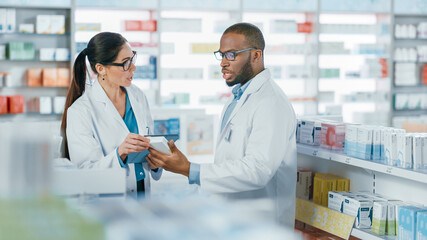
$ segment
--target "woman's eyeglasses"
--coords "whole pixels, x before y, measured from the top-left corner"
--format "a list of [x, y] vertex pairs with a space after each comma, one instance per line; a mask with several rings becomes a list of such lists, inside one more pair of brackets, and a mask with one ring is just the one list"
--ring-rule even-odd
[[116, 63], [102, 64], [105, 65], [119, 66], [123, 67], [124, 72], [125, 71], [128, 71], [130, 68], [132, 62], [135, 66], [137, 56], [137, 52], [135, 51], [131, 51], [133, 52], [133, 56], [129, 59], [122, 63]]

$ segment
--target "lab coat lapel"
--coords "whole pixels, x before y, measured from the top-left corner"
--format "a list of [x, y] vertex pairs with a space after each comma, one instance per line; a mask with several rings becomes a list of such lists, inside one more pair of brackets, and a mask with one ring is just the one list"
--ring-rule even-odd
[[117, 121], [121, 128], [122, 128], [127, 131], [129, 131], [127, 127], [116, 108], [106, 94], [104, 90], [97, 80], [95, 80], [93, 84], [93, 89], [95, 100], [103, 103], [105, 108], [106, 114], [106, 116], [111, 116], [113, 117], [115, 121]]
[[134, 95], [130, 88], [126, 88], [128, 94], [129, 100], [131, 104], [137, 123], [138, 127], [138, 131], [140, 135], [144, 135], [148, 134], [147, 129], [147, 125], [146, 121], [144, 117], [143, 108], [140, 107], [142, 103], [141, 104], [138, 100]]
[[[248, 100], [252, 94], [258, 91], [265, 82], [269, 79], [270, 79], [270, 73], [268, 69], [266, 69], [260, 73], [253, 78], [250, 84], [241, 97], [238, 101], [225, 126], [222, 132], [221, 132], [219, 140], [221, 140], [225, 131], [228, 127], [229, 122], [233, 119], [236, 114]], [[233, 100], [233, 96], [232, 96], [227, 105], [225, 106], [228, 106], [231, 102]], [[224, 108], [223, 113], [221, 119], [222, 121], [226, 108]]]

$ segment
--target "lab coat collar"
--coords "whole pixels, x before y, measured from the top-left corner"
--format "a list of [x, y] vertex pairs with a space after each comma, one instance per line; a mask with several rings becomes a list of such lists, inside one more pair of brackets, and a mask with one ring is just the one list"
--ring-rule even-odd
[[[98, 81], [99, 80], [95, 80], [92, 85], [92, 90], [95, 101], [96, 101], [100, 102], [104, 104], [105, 110], [107, 112], [106, 116], [112, 116], [115, 120], [119, 122], [120, 126], [125, 130], [129, 132], [128, 128], [127, 127], [122, 118], [117, 110], [114, 105], [108, 97], [106, 93]], [[132, 104], [132, 100], [130, 96], [129, 99]]]
[[[262, 87], [264, 83], [270, 79], [271, 77], [269, 69], [264, 69], [264, 70], [255, 76], [248, 87], [244, 92], [230, 116], [222, 132], [221, 131], [222, 134], [226, 128], [227, 130], [227, 127], [228, 123], [232, 120], [235, 115], [252, 94], [256, 92]], [[234, 97], [233, 94], [229, 99], [226, 105], [227, 106], [231, 103]], [[225, 107], [222, 114], [221, 119], [223, 119], [224, 114], [227, 107]]]

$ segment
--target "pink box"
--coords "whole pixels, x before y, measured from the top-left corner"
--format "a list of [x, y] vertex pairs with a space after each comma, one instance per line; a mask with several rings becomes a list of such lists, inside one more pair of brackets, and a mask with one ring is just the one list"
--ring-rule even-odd
[[322, 125], [321, 134], [321, 147], [324, 148], [332, 150], [343, 150], [343, 146], [345, 139], [345, 123], [327, 122], [322, 122], [321, 125]]

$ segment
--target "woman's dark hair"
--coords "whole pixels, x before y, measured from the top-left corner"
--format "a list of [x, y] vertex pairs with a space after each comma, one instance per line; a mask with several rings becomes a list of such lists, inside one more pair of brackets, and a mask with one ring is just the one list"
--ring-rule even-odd
[[66, 101], [63, 114], [61, 128], [63, 139], [63, 156], [61, 157], [69, 158], [68, 143], [66, 134], [67, 118], [67, 109], [83, 94], [85, 90], [87, 71], [86, 62], [85, 60], [87, 56], [91, 68], [96, 74], [97, 72], [95, 66], [97, 63], [108, 64], [114, 62], [123, 46], [127, 41], [124, 37], [117, 33], [107, 32], [101, 32], [91, 38], [87, 46], [87, 48], [80, 52], [74, 63], [73, 70], [73, 74], [70, 88], [68, 89]]

